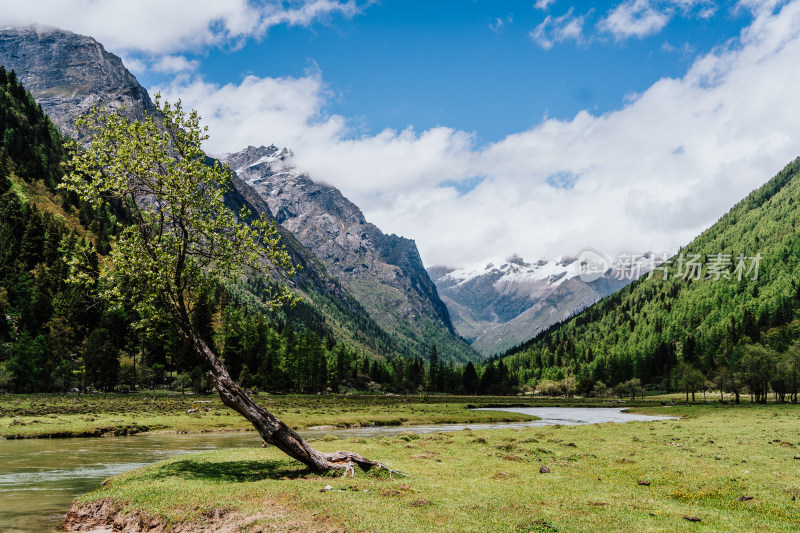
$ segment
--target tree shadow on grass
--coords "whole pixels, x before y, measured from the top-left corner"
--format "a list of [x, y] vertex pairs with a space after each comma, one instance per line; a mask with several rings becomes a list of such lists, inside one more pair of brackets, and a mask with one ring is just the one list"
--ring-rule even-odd
[[311, 474], [310, 470], [299, 465], [286, 461], [258, 460], [249, 460], [218, 462], [201, 462], [190, 459], [186, 459], [163, 466], [154, 477], [158, 478], [175, 477], [212, 481], [237, 482], [251, 482], [266, 479], [293, 479], [307, 476]]

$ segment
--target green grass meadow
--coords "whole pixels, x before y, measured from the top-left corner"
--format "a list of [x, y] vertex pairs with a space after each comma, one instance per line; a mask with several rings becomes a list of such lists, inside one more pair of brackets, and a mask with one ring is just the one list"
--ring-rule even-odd
[[[217, 395], [200, 396], [162, 393], [136, 393], [138, 394], [0, 395], [0, 438], [35, 438], [126, 435], [151, 431], [192, 432], [227, 431], [250, 431], [253, 427], [241, 416], [224, 406]], [[517, 403], [520, 399], [511, 397], [480, 397], [420, 396], [352, 396], [330, 395], [310, 396], [261, 394], [254, 398], [293, 429], [321, 426], [345, 427], [507, 422], [534, 419], [530, 416], [514, 413], [469, 410], [470, 402], [501, 404]]]
[[[485, 431], [462, 431], [424, 435], [404, 434], [374, 439], [320, 439], [313, 444], [324, 451], [347, 449], [379, 460], [408, 474], [401, 477], [358, 472], [354, 478], [317, 476], [272, 448], [218, 451], [184, 456], [117, 476], [81, 499], [85, 502], [107, 498], [117, 506], [174, 524], [192, 522], [202, 529], [215, 516], [241, 517], [237, 527], [243, 531], [346, 531], [389, 532], [646, 531], [800, 531], [800, 431], [800, 407], [788, 405], [707, 405], [639, 408], [636, 412], [680, 416], [681, 420]], [[545, 465], [551, 472], [539, 472]]]

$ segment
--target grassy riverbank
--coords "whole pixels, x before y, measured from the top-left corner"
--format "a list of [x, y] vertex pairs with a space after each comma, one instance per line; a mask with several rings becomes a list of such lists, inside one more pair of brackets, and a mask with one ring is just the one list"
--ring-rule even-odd
[[[110, 434], [125, 435], [151, 431], [207, 432], [212, 431], [240, 431], [253, 429], [249, 423], [236, 413], [224, 406], [216, 395], [200, 396], [158, 393], [138, 393], [134, 394], [48, 395], [0, 395], [0, 438], [32, 438], [94, 436]], [[520, 402], [517, 398], [422, 396], [274, 396], [260, 395], [257, 400], [291, 427], [298, 429], [319, 426], [342, 427], [519, 421], [533, 418], [522, 414], [468, 410], [470, 403], [510, 404]]]
[[[684, 415], [684, 420], [569, 427], [557, 426], [519, 430], [459, 432], [418, 436], [408, 434], [371, 440], [320, 440], [314, 444], [325, 451], [349, 449], [380, 460], [408, 474], [404, 479], [358, 473], [354, 479], [315, 476], [274, 449], [223, 451], [184, 456], [118, 476], [83, 498], [81, 503], [104, 501], [109, 506], [167, 525], [187, 521], [202, 523], [228, 521], [247, 531], [319, 530], [366, 531], [665, 531], [797, 531], [800, 526], [800, 424], [800, 407], [783, 405], [649, 407], [650, 412]], [[540, 473], [541, 466], [547, 466], [551, 473]]]

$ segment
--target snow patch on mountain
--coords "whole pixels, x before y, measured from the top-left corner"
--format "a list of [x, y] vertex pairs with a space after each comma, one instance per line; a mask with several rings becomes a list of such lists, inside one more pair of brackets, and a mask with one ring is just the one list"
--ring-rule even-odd
[[556, 285], [580, 275], [580, 266], [577, 257], [561, 257], [549, 260], [542, 260], [532, 263], [526, 263], [521, 258], [513, 257], [505, 260], [493, 259], [473, 267], [454, 270], [444, 276], [444, 281], [450, 281], [454, 285], [462, 286], [479, 277], [484, 276], [495, 278], [494, 284], [499, 285], [513, 283], [529, 283], [541, 281]]
[[[475, 349], [487, 355], [496, 354], [527, 340], [551, 325], [570, 316], [651, 271], [664, 261], [663, 255], [649, 253], [621, 253], [613, 261], [605, 260], [608, 267], [603, 276], [581, 276], [582, 272], [586, 275], [587, 261], [582, 254], [527, 262], [517, 255], [502, 259], [491, 259], [469, 268], [432, 267], [428, 269], [460, 335], [469, 340]], [[595, 251], [591, 261], [599, 257]]]
[[[468, 268], [452, 268], [439, 267], [449, 272], [439, 278], [440, 282], [454, 287], [463, 286], [480, 277], [493, 277], [495, 287], [507, 284], [529, 284], [542, 282], [555, 287], [581, 275], [581, 256], [563, 256], [551, 259], [541, 259], [532, 263], [526, 262], [517, 254], [505, 259], [490, 259]], [[618, 254], [604, 277], [620, 279], [637, 279], [662, 263], [664, 259], [650, 252], [639, 254]]]

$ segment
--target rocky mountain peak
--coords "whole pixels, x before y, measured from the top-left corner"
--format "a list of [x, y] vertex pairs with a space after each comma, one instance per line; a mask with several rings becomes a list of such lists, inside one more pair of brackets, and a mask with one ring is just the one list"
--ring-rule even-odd
[[[387, 354], [425, 356], [436, 343], [443, 358], [465, 361], [477, 355], [454, 331], [448, 312], [423, 266], [414, 241], [393, 235], [387, 235], [366, 221], [361, 210], [334, 188], [314, 181], [293, 167], [291, 150], [274, 146], [251, 147], [223, 158], [239, 175], [233, 179], [234, 188], [226, 196], [226, 204], [237, 213], [242, 206], [248, 206], [252, 212], [274, 214], [281, 225], [280, 231], [292, 257], [303, 269], [294, 281], [311, 295], [310, 300], [324, 302], [318, 310], [341, 329], [349, 331], [352, 337]], [[137, 121], [157, 111], [147, 92], [117, 57], [92, 38], [57, 29], [32, 26], [0, 30], [0, 64], [13, 71], [63, 133], [77, 137], [73, 120], [96, 105], [107, 109], [124, 108], [123, 114]]]
[[109, 52], [93, 38], [54, 28], [39, 26], [0, 29], [0, 64], [8, 70], [14, 70], [20, 80], [63, 133], [75, 137], [74, 119], [96, 105], [105, 108], [125, 108], [124, 114], [136, 119], [143, 119], [145, 111], [153, 114], [156, 110], [146, 91], [125, 67], [119, 57]]
[[[304, 233], [310, 239], [309, 231], [329, 237], [325, 255], [344, 261], [343, 254], [356, 252], [369, 245], [370, 232], [361, 231], [339, 235], [340, 230], [368, 224], [359, 208], [344, 197], [338, 189], [315, 182], [294, 167], [291, 160], [291, 151], [285, 148], [279, 149], [273, 145], [269, 147], [250, 147], [235, 154], [229, 154], [225, 160], [241, 179], [256, 190], [267, 203], [278, 222], [294, 233]], [[316, 222], [319, 227], [311, 228]]]
[[228, 154], [224, 159], [243, 181], [253, 188], [267, 204], [275, 219], [318, 257], [326, 267], [377, 320], [381, 326], [413, 345], [418, 353], [424, 353], [426, 344], [438, 342], [421, 335], [424, 330], [438, 329], [440, 350], [444, 345], [457, 346], [462, 359], [471, 351], [455, 334], [449, 313], [424, 267], [414, 241], [394, 235], [388, 235], [366, 220], [361, 210], [334, 187], [316, 182], [293, 166], [291, 151], [285, 148], [251, 146], [235, 154]]

